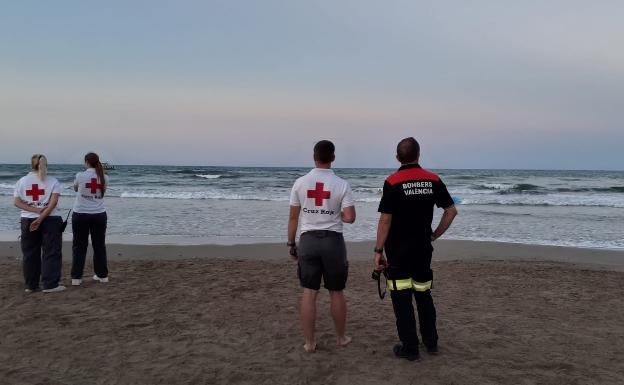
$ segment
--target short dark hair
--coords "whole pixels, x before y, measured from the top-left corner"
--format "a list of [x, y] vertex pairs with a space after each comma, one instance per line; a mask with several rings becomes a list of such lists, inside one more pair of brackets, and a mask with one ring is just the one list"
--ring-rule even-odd
[[314, 149], [314, 160], [324, 164], [330, 163], [334, 160], [335, 146], [331, 141], [327, 140], [321, 140], [315, 144]]
[[402, 139], [397, 146], [397, 158], [402, 164], [415, 162], [419, 159], [420, 153], [420, 146], [418, 142], [412, 137]]

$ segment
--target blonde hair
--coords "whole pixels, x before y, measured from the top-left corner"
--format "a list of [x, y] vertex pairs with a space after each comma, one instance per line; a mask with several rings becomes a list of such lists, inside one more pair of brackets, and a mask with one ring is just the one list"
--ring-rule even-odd
[[31, 161], [31, 166], [34, 171], [37, 171], [39, 177], [42, 181], [46, 179], [47, 173], [47, 168], [48, 164], [47, 159], [44, 154], [36, 154], [32, 156]]

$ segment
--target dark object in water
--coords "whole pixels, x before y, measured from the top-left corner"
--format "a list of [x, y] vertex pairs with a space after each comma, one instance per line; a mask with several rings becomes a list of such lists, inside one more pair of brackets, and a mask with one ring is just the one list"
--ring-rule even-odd
[[103, 162], [102, 165], [105, 171], [106, 170], [115, 170], [115, 167], [107, 162]]

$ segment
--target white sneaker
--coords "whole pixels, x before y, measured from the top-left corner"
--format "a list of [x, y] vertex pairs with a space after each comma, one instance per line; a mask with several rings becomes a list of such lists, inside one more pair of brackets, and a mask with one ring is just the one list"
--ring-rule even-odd
[[80, 286], [82, 282], [82, 279], [72, 279], [71, 282], [72, 286]]
[[61, 292], [65, 290], [66, 288], [67, 287], [63, 286], [60, 285], [56, 287], [51, 289], [44, 289], [43, 292], [46, 293], [52, 293]]
[[25, 293], [31, 293], [34, 291], [32, 289], [26, 288], [25, 291]]
[[96, 275], [94, 275], [93, 278], [93, 280], [98, 281], [101, 283], [107, 283], [109, 282], [108, 277], [102, 278], [101, 278]]

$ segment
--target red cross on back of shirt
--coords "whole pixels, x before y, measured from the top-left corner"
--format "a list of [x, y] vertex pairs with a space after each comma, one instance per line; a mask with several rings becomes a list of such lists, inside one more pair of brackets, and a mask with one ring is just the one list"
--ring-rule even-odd
[[26, 196], [31, 196], [33, 201], [39, 201], [39, 197], [43, 195], [45, 195], [45, 189], [39, 189], [38, 184], [32, 184], [31, 189], [32, 190], [26, 190]]
[[85, 187], [90, 189], [91, 193], [94, 194], [97, 192], [97, 188], [98, 189], [102, 190], [104, 186], [102, 185], [104, 184], [98, 184], [96, 178], [92, 178], [90, 183], [86, 183], [85, 186]]
[[330, 199], [331, 195], [331, 191], [324, 191], [324, 183], [320, 182], [316, 182], [316, 188], [313, 190], [307, 190], [307, 198], [314, 198], [315, 200], [315, 206], [323, 206], [323, 201], [326, 199]]

